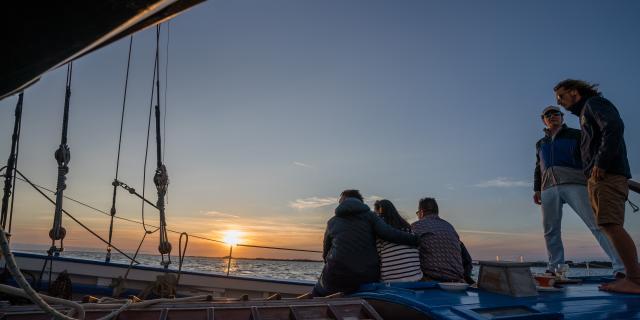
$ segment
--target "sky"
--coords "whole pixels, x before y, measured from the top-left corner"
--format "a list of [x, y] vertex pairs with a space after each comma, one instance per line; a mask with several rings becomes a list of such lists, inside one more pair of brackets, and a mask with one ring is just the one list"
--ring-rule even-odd
[[[637, 106], [640, 69], [640, 1], [470, 1], [210, 0], [189, 10], [162, 26], [161, 70], [165, 157], [170, 179], [166, 220], [171, 230], [221, 240], [228, 230], [240, 231], [240, 244], [320, 250], [327, 220], [332, 216], [342, 189], [359, 188], [370, 205], [377, 199], [390, 199], [408, 221], [413, 222], [420, 197], [436, 197], [442, 217], [453, 224], [475, 259], [546, 259], [539, 207], [531, 200], [536, 141], [542, 137], [541, 109], [556, 102], [552, 88], [560, 79], [575, 78], [598, 83], [604, 95], [616, 105], [625, 123], [625, 135], [632, 174], [640, 179], [640, 110]], [[65, 194], [106, 212], [110, 211], [129, 39], [124, 39], [74, 61], [68, 144], [72, 155]], [[66, 67], [48, 72], [25, 92], [19, 170], [36, 183], [54, 189], [57, 171], [53, 154], [60, 142]], [[155, 28], [135, 33], [125, 116], [119, 178], [141, 192], [155, 43]], [[11, 238], [15, 248], [48, 248], [48, 231], [52, 225], [53, 207], [23, 182], [18, 183]], [[574, 212], [566, 206], [562, 229], [567, 260], [604, 259], [602, 250]], [[0, 100], [0, 160], [9, 158], [16, 96]], [[64, 218], [66, 248], [105, 250], [105, 246], [68, 218]], [[109, 217], [65, 199], [64, 208], [105, 238], [108, 232]], [[140, 225], [115, 220], [114, 245], [131, 253], [145, 234]], [[320, 254], [234, 247], [234, 256], [320, 259]], [[220, 256], [227, 254], [228, 246], [190, 237], [187, 255]], [[119, 189], [116, 216], [141, 220], [140, 201]], [[155, 202], [153, 176], [156, 149], [150, 148], [145, 194]], [[627, 207], [626, 228], [640, 244], [640, 215]], [[146, 237], [142, 251], [157, 253], [158, 233]], [[158, 225], [158, 214], [147, 207], [144, 216], [146, 223]], [[178, 234], [171, 234], [173, 254], [177, 254]], [[568, 126], [578, 127], [577, 118], [566, 115]], [[629, 199], [640, 204], [640, 196], [632, 194]]]

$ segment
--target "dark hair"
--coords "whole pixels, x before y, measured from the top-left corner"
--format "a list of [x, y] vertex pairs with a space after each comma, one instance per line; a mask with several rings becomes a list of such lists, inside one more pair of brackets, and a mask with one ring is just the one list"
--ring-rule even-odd
[[564, 88], [568, 90], [577, 90], [581, 96], [587, 98], [595, 96], [602, 96], [602, 93], [598, 91], [598, 84], [592, 84], [582, 80], [568, 79], [559, 82], [554, 88], [554, 92], [561, 88]]
[[360, 190], [354, 189], [349, 189], [342, 191], [341, 196], [341, 197], [348, 198], [354, 198], [358, 199], [363, 202], [364, 202], [364, 200], [362, 196], [359, 191]]
[[419, 200], [419, 209], [423, 211], [427, 214], [438, 214], [439, 212], [438, 205], [435, 199], [433, 198], [426, 197]]
[[381, 218], [388, 224], [394, 228], [402, 230], [411, 228], [410, 224], [403, 218], [399, 214], [397, 210], [391, 201], [384, 199], [383, 200], [379, 200], [374, 203], [374, 209], [381, 214]]

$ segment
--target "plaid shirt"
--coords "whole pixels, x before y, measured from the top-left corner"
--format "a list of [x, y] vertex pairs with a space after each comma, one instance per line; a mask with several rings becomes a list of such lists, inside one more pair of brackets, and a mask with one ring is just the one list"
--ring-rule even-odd
[[427, 216], [411, 225], [413, 233], [421, 237], [420, 248], [420, 262], [423, 273], [426, 277], [439, 281], [463, 281], [464, 275], [461, 253], [461, 246], [459, 237], [453, 226], [446, 221], [442, 219], [437, 215], [427, 215]]

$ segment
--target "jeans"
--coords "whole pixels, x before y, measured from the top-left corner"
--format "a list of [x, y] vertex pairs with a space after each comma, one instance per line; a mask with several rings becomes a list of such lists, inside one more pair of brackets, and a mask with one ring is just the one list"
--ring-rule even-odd
[[544, 234], [550, 266], [564, 263], [564, 250], [561, 235], [562, 208], [566, 202], [578, 215], [590, 230], [603, 250], [612, 262], [614, 272], [624, 272], [624, 267], [619, 257], [609, 239], [596, 224], [595, 217], [590, 204], [586, 186], [577, 184], [564, 184], [551, 187], [541, 192], [541, 204], [543, 219]]

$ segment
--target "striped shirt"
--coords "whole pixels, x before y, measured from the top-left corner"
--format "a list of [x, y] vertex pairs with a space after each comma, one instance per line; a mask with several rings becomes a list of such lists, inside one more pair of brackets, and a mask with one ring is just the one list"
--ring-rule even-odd
[[[418, 248], [386, 241], [381, 239], [377, 239], [377, 249], [380, 260], [380, 277], [382, 282], [403, 282], [418, 281], [423, 278], [423, 274], [420, 265], [420, 258]], [[408, 232], [410, 230], [402, 230]]]

